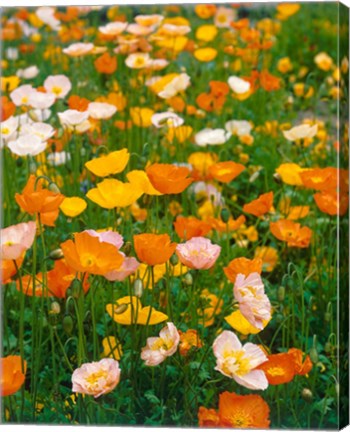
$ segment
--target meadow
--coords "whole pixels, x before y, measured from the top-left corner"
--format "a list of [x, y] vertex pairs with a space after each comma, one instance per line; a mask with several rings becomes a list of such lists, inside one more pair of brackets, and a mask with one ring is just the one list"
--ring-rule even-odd
[[209, 4], [140, 6], [3, 8], [1, 19], [2, 60], [1, 95], [2, 220], [1, 239], [2, 299], [1, 417], [3, 423], [37, 423], [73, 425], [125, 425], [303, 429], [336, 429], [348, 422], [348, 336], [348, 109], [348, 10], [342, 4], [330, 3]]

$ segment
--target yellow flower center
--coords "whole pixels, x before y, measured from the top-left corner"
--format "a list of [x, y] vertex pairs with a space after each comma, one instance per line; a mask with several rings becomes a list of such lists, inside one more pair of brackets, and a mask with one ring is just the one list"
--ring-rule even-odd
[[[233, 373], [238, 376], [243, 376], [250, 372], [251, 368], [249, 358], [245, 357], [245, 350], [238, 350], [236, 351], [227, 351], [222, 354], [225, 360], [223, 367], [224, 372], [230, 375]], [[234, 362], [231, 361], [234, 360]]]
[[244, 428], [248, 428], [253, 425], [252, 424], [251, 417], [248, 413], [241, 410], [236, 410], [229, 418], [230, 423], [233, 427]]
[[55, 94], [57, 96], [61, 94], [62, 92], [62, 88], [57, 86], [54, 86], [51, 90], [51, 92]]
[[158, 338], [158, 340], [154, 342], [154, 343], [151, 348], [154, 351], [158, 350], [163, 349], [167, 351], [171, 349], [172, 348], [174, 344], [172, 340], [168, 339], [168, 340], [166, 339]]
[[102, 378], [106, 378], [107, 376], [107, 371], [101, 370], [100, 371], [90, 374], [86, 379], [87, 386], [89, 390], [93, 390], [98, 385], [98, 381]]
[[10, 129], [5, 127], [1, 129], [1, 133], [4, 135], [5, 135], [9, 134], [10, 130]]
[[135, 60], [135, 66], [141, 67], [142, 66], [145, 64], [145, 60], [144, 58], [140, 56], [139, 58], [138, 56]]
[[87, 253], [82, 255], [80, 260], [83, 267], [92, 267], [95, 263], [95, 257], [91, 254]]
[[28, 102], [28, 98], [29, 97], [26, 96], [22, 97], [21, 102], [22, 104], [26, 104]]
[[284, 374], [284, 369], [282, 367], [278, 367], [278, 366], [276, 367], [272, 367], [268, 369], [269, 374], [273, 376], [280, 376]]
[[217, 17], [217, 21], [221, 23], [225, 23], [227, 20], [226, 15], [224, 14], [219, 14]]

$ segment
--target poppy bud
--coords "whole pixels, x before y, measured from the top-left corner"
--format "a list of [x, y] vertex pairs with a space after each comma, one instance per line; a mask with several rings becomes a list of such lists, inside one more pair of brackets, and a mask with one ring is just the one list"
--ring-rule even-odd
[[138, 279], [135, 279], [133, 287], [134, 288], [134, 292], [135, 296], [139, 297], [140, 298], [142, 296], [143, 292], [143, 283], [141, 279], [140, 278], [136, 278]]
[[301, 393], [302, 398], [307, 402], [312, 402], [313, 398], [313, 395], [310, 389], [306, 388], [304, 388]]
[[325, 313], [324, 318], [326, 322], [330, 322], [332, 317], [332, 304], [329, 302], [327, 306], [327, 309]]
[[123, 251], [127, 257], [129, 257], [132, 249], [132, 245], [130, 241], [126, 242], [123, 248]]
[[148, 143], [145, 143], [142, 150], [142, 156], [146, 158], [148, 158], [148, 157], [150, 153], [150, 147]]
[[114, 309], [114, 314], [118, 314], [117, 315], [124, 313], [127, 310], [128, 306], [127, 304], [123, 304], [119, 305], [117, 303], [117, 307], [118, 308]]
[[80, 295], [82, 292], [82, 285], [81, 281], [77, 278], [74, 278], [70, 286], [71, 291], [72, 295], [72, 297], [78, 299]]
[[276, 184], [281, 185], [282, 183], [282, 179], [279, 173], [274, 173], [273, 176], [273, 180], [274, 180]]
[[170, 259], [170, 262], [172, 266], [176, 266], [178, 264], [179, 260], [178, 256], [175, 254], [173, 254]]
[[186, 274], [183, 279], [183, 281], [187, 286], [191, 286], [193, 283], [193, 278], [191, 274], [192, 273], [186, 273]]
[[317, 350], [315, 346], [314, 346], [312, 347], [311, 347], [309, 355], [310, 355], [311, 362], [312, 361], [315, 365], [318, 361], [318, 354]]
[[55, 327], [57, 325], [58, 321], [58, 317], [56, 313], [55, 313], [51, 310], [50, 309], [48, 316], [48, 321], [51, 326]]
[[222, 222], [227, 223], [228, 223], [230, 217], [230, 213], [228, 209], [227, 208], [223, 208], [220, 213], [220, 217], [222, 221]]
[[73, 318], [69, 315], [65, 315], [63, 319], [62, 324], [63, 329], [66, 333], [66, 334], [70, 335], [72, 332], [74, 327], [74, 323]]
[[29, 164], [29, 170], [30, 174], [35, 174], [37, 170], [37, 166], [35, 162], [36, 161], [31, 160]]
[[277, 291], [277, 295], [278, 301], [283, 302], [283, 301], [285, 297], [285, 287], [283, 286], [279, 286]]
[[49, 253], [48, 258], [54, 260], [59, 260], [63, 258], [64, 257], [62, 249], [59, 248], [54, 250]]
[[51, 308], [50, 313], [55, 314], [59, 314], [60, 312], [60, 304], [57, 302], [55, 301], [51, 303]]
[[335, 389], [337, 397], [339, 397], [340, 391], [340, 386], [338, 382], [336, 382], [335, 387]]
[[58, 187], [56, 183], [52, 182], [50, 182], [48, 186], [48, 188], [51, 192], [59, 194], [60, 193], [60, 189]]

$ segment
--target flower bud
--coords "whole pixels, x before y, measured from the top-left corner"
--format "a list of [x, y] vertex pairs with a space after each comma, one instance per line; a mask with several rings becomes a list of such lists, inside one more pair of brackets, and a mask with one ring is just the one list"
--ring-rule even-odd
[[54, 250], [49, 253], [48, 258], [54, 260], [59, 260], [63, 258], [64, 257], [62, 249], [59, 248]]
[[186, 274], [183, 279], [183, 282], [186, 284], [184, 285], [191, 286], [193, 283], [193, 278], [191, 274], [192, 273], [186, 273]]
[[170, 260], [170, 262], [172, 266], [176, 266], [178, 264], [179, 260], [178, 256], [176, 256], [178, 255], [174, 253], [171, 257]]
[[277, 292], [277, 297], [278, 301], [283, 302], [283, 301], [285, 298], [285, 287], [283, 286], [279, 286]]
[[63, 319], [62, 324], [63, 329], [67, 335], [70, 335], [72, 332], [74, 327], [74, 323], [73, 318], [69, 315], [65, 315]]
[[128, 304], [124, 304], [118, 305], [117, 303], [117, 307], [118, 308], [114, 309], [114, 314], [118, 314], [117, 315], [124, 313], [127, 309], [128, 307]]
[[82, 285], [81, 281], [77, 278], [74, 278], [70, 286], [72, 297], [76, 299], [80, 296], [83, 290], [82, 289]]
[[230, 216], [230, 212], [227, 208], [223, 208], [220, 213], [220, 217], [222, 221], [222, 222], [227, 223], [228, 223]]
[[31, 160], [29, 164], [29, 170], [30, 174], [35, 174], [37, 170], [37, 166], [34, 160]]
[[133, 287], [135, 296], [136, 296], [140, 299], [143, 293], [143, 283], [141, 279], [140, 278], [136, 278], [138, 279], [135, 279]]
[[304, 388], [301, 393], [302, 398], [307, 402], [312, 402], [313, 398], [313, 395], [310, 389], [306, 388]]
[[274, 173], [273, 176], [273, 180], [274, 180], [276, 184], [281, 185], [282, 183], [282, 179], [279, 173]]
[[59, 314], [61, 309], [59, 303], [55, 301], [54, 300], [51, 304], [50, 313], [55, 314]]
[[58, 188], [57, 184], [51, 181], [48, 186], [48, 190], [52, 191], [51, 192], [59, 194], [60, 193], [60, 189]]
[[309, 353], [311, 361], [315, 364], [318, 362], [318, 354], [317, 350], [315, 346], [311, 347], [311, 348]]

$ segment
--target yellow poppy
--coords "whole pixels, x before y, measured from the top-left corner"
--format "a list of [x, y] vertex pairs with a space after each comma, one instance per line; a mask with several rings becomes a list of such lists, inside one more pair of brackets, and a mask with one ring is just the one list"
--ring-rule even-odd
[[106, 357], [113, 358], [116, 360], [120, 360], [120, 359], [123, 354], [122, 347], [119, 341], [113, 336], [107, 336], [102, 340], [103, 352], [101, 356], [102, 357]]
[[[225, 317], [225, 321], [235, 330], [239, 332], [244, 335], [254, 334], [258, 334], [261, 330], [251, 325], [248, 321], [242, 314], [239, 309], [228, 315], [230, 316]], [[268, 325], [268, 321], [263, 321], [264, 326]]]
[[128, 151], [125, 147], [124, 149], [117, 151], [112, 152], [107, 155], [103, 155], [99, 157], [86, 162], [85, 167], [95, 175], [101, 177], [105, 177], [112, 174], [116, 174], [122, 172], [125, 168], [129, 160], [130, 156]]
[[136, 186], [137, 188], [142, 190], [144, 194], [153, 195], [162, 195], [162, 193], [158, 191], [154, 188], [147, 175], [145, 171], [139, 170], [133, 170], [128, 173], [127, 176], [128, 181]]
[[118, 207], [126, 207], [130, 205], [136, 201], [144, 192], [133, 184], [129, 183], [124, 183], [115, 179], [106, 179], [97, 184], [97, 188], [94, 188], [88, 191], [86, 195], [89, 199], [103, 208], [110, 209]]
[[218, 34], [218, 30], [216, 26], [212, 25], [201, 25], [196, 31], [196, 39], [203, 41], [208, 42], [212, 41], [217, 35]]
[[209, 62], [215, 59], [217, 55], [217, 51], [216, 49], [209, 47], [205, 47], [207, 48], [201, 48], [194, 51], [194, 57], [198, 60], [202, 62]]
[[[125, 296], [125, 297], [118, 299], [115, 304], [106, 304], [106, 310], [107, 312], [115, 322], [125, 325], [137, 324], [144, 325], [153, 325], [161, 323], [168, 319], [167, 315], [163, 313], [158, 311], [150, 306], [143, 307], [140, 300], [134, 296]], [[118, 308], [123, 304], [127, 305], [127, 308], [122, 313], [118, 313]]]
[[183, 143], [190, 137], [194, 129], [190, 126], [179, 126], [177, 127], [170, 127], [167, 132], [166, 137], [167, 138], [169, 142], [173, 142], [174, 139], [177, 139], [178, 142]]
[[299, 186], [303, 184], [299, 174], [305, 170], [298, 165], [294, 163], [284, 163], [286, 164], [281, 164], [276, 170], [276, 171], [280, 176], [283, 182], [290, 185]]
[[130, 108], [130, 113], [131, 119], [134, 125], [141, 127], [148, 127], [152, 125], [151, 119], [154, 113], [155, 113], [153, 109], [142, 107], [132, 107], [134, 108]]
[[1, 87], [1, 92], [3, 92], [3, 93], [7, 91], [10, 92], [17, 88], [20, 82], [20, 81], [19, 77], [15, 76], [10, 76], [8, 77], [0, 77]]
[[79, 197], [66, 197], [63, 201], [59, 207], [62, 212], [67, 216], [72, 218], [77, 216], [81, 214], [86, 208], [87, 204], [85, 200]]

